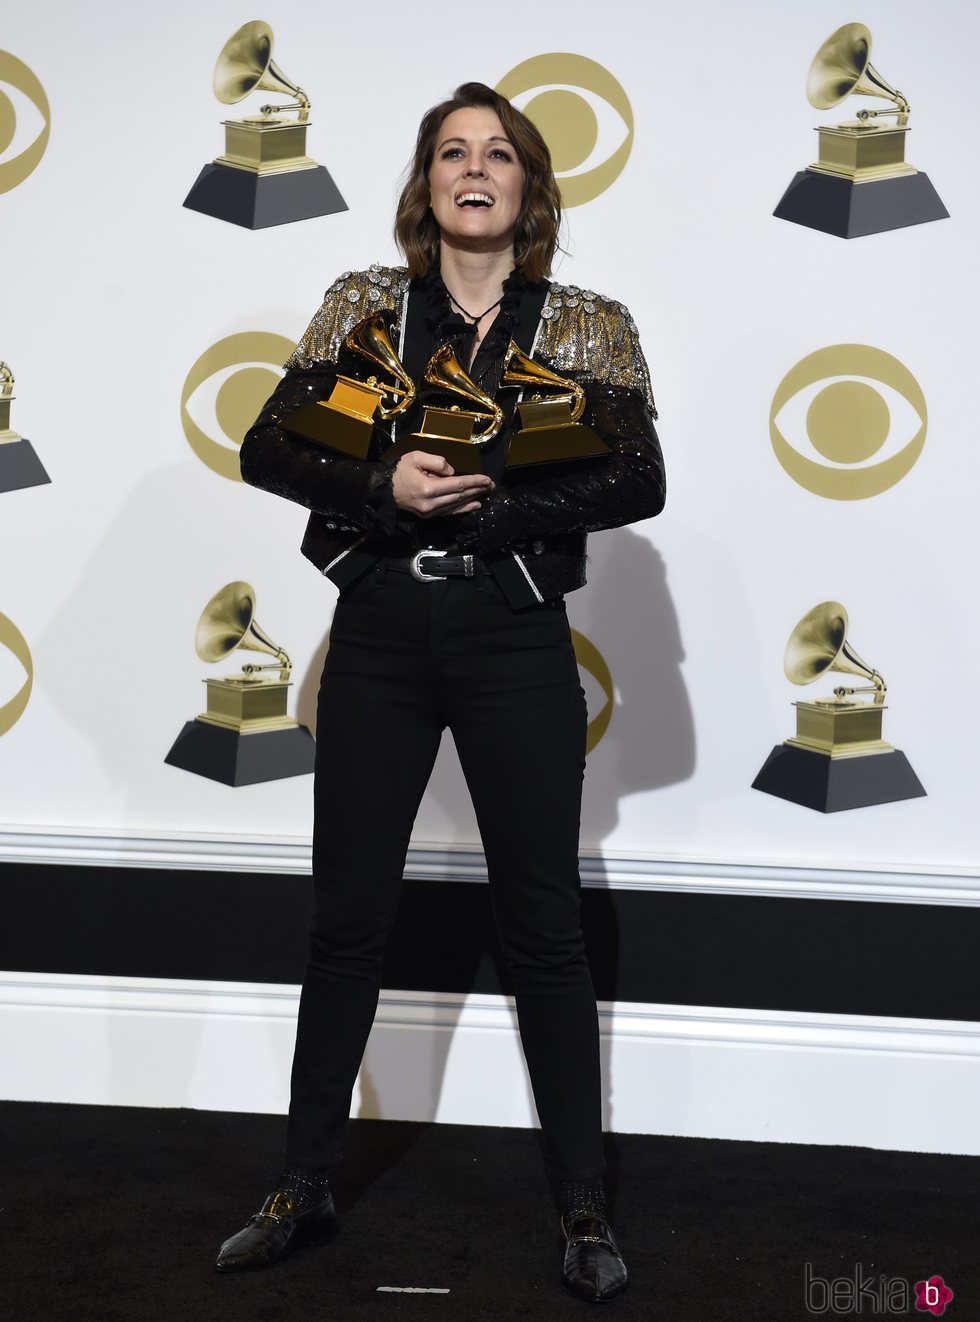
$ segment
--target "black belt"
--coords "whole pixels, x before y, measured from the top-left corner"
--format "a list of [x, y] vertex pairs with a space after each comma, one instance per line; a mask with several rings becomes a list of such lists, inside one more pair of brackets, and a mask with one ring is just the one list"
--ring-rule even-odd
[[472, 554], [451, 550], [433, 549], [429, 548], [409, 555], [392, 555], [387, 558], [387, 568], [397, 571], [410, 573], [416, 581], [425, 582], [438, 581], [447, 578], [471, 578], [478, 573], [486, 574], [490, 572], [480, 557]]

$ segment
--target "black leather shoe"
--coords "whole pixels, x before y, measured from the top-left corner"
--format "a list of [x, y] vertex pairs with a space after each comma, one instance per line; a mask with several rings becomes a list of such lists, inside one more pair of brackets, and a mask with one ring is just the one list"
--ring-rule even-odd
[[250, 1218], [246, 1227], [223, 1243], [214, 1264], [218, 1271], [228, 1272], [260, 1269], [277, 1264], [301, 1244], [328, 1237], [338, 1228], [332, 1196], [328, 1193], [325, 1200], [310, 1210], [298, 1214], [294, 1212], [292, 1199], [284, 1192], [275, 1192], [267, 1199], [260, 1212]]
[[564, 1288], [580, 1299], [591, 1302], [604, 1302], [618, 1296], [627, 1286], [628, 1274], [609, 1225], [603, 1218], [587, 1213], [576, 1217], [569, 1223], [561, 1219], [561, 1235], [564, 1255], [562, 1281]]

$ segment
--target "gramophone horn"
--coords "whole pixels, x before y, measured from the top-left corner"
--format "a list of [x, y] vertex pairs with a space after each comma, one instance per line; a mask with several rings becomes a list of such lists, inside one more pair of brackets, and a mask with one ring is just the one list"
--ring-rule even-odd
[[560, 390], [564, 399], [571, 407], [569, 422], [574, 423], [581, 418], [585, 410], [585, 391], [579, 383], [563, 378], [525, 354], [515, 342], [511, 340], [504, 361], [502, 381], [503, 385], [518, 385], [540, 390]]
[[459, 362], [450, 344], [445, 343], [436, 350], [425, 369], [424, 378], [425, 382], [449, 393], [460, 396], [472, 405], [476, 404], [489, 411], [488, 425], [483, 432], [473, 438], [477, 442], [487, 442], [498, 433], [503, 423], [503, 409], [473, 381]]
[[356, 325], [345, 338], [344, 345], [348, 350], [365, 358], [395, 378], [400, 384], [396, 386], [378, 382], [378, 390], [384, 386], [385, 393], [399, 398], [397, 403], [388, 409], [381, 403], [379, 410], [382, 420], [388, 420], [409, 408], [415, 398], [416, 392], [415, 384], [407, 373], [391, 341], [383, 314], [379, 312], [371, 315]]
[[266, 653], [273, 656], [284, 670], [292, 666], [287, 654], [270, 639], [254, 620], [255, 592], [251, 585], [243, 581], [234, 581], [227, 584], [214, 595], [203, 610], [198, 622], [195, 638], [195, 649], [202, 661], [213, 662], [222, 660], [238, 648]]
[[[237, 103], [253, 91], [259, 89], [295, 97], [298, 105], [275, 107], [275, 109], [309, 109], [310, 103], [304, 91], [287, 78], [271, 58], [273, 35], [270, 25], [258, 20], [243, 24], [224, 45], [216, 63], [213, 80], [214, 94], [224, 105]], [[263, 107], [264, 113], [273, 107]]]
[[[838, 28], [821, 46], [812, 62], [807, 78], [807, 98], [816, 109], [830, 109], [850, 95], [875, 96], [893, 100], [901, 114], [908, 115], [909, 103], [901, 93], [885, 81], [870, 62], [871, 36], [869, 29], [861, 23], [849, 23]], [[864, 112], [862, 118], [875, 112]]]
[[847, 640], [848, 613], [840, 602], [828, 601], [819, 604], [806, 614], [794, 628], [787, 643], [784, 659], [784, 671], [790, 681], [799, 685], [811, 683], [827, 670], [855, 675], [871, 681], [876, 692], [884, 693], [886, 688], [883, 678], [856, 653]]

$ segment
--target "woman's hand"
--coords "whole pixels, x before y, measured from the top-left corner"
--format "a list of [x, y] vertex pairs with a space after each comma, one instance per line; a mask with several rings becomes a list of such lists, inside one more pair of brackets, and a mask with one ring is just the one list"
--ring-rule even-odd
[[411, 451], [401, 457], [392, 474], [392, 491], [397, 506], [422, 518], [460, 514], [479, 509], [481, 505], [479, 498], [495, 488], [492, 479], [486, 474], [455, 474], [452, 467], [444, 457], [421, 451]]

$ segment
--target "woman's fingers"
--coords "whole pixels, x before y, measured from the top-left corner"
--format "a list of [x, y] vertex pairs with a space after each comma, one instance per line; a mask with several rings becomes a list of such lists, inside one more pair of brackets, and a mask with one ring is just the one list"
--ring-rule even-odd
[[486, 474], [456, 474], [445, 459], [422, 452], [411, 452], [402, 457], [393, 474], [393, 492], [396, 505], [424, 517], [440, 514], [463, 512], [461, 507], [480, 508], [471, 503], [495, 488], [492, 479]]
[[470, 482], [461, 482], [454, 482], [451, 488], [430, 497], [431, 503], [437, 506], [443, 506], [450, 505], [462, 500], [471, 500], [486, 493], [488, 489], [487, 484], [483, 483], [476, 485]]
[[419, 518], [445, 517], [456, 515], [477, 510], [481, 507], [481, 503], [476, 500], [472, 500], [460, 505], [449, 507], [441, 507], [420, 513]]
[[419, 470], [438, 476], [450, 476], [454, 474], [454, 470], [448, 460], [443, 456], [437, 455], [424, 451], [411, 451], [403, 455], [401, 462]]

